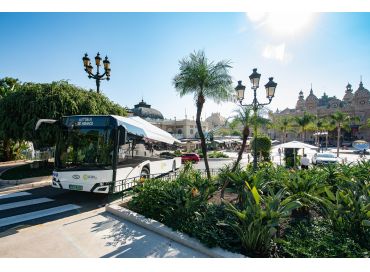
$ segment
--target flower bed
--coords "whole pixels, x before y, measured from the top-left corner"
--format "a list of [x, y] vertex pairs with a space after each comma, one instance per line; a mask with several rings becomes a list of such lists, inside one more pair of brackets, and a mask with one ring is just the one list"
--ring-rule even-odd
[[[294, 171], [268, 164], [261, 164], [258, 171], [254, 174], [251, 168], [237, 170], [233, 172], [226, 168], [222, 170], [218, 178], [210, 181], [204, 178], [188, 165], [175, 181], [155, 180], [147, 180], [134, 189], [134, 196], [128, 205], [130, 209], [198, 239], [204, 244], [210, 247], [218, 246], [230, 251], [253, 257], [368, 257], [370, 248], [369, 243], [370, 236], [369, 227], [370, 212], [369, 177], [370, 162], [363, 162], [358, 165], [351, 166], [341, 165]], [[214, 201], [218, 197], [217, 190], [229, 179], [229, 186], [226, 195], [233, 197], [225, 197], [226, 201]]]

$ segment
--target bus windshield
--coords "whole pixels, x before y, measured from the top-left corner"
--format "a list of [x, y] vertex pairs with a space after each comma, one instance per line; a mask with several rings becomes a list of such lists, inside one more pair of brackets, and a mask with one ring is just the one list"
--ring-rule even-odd
[[62, 129], [60, 135], [57, 145], [55, 164], [58, 169], [71, 169], [75, 170], [80, 169], [87, 169], [91, 170], [96, 169], [112, 169], [114, 144], [113, 137], [113, 132], [112, 128], [106, 127], [80, 127], [76, 128]]

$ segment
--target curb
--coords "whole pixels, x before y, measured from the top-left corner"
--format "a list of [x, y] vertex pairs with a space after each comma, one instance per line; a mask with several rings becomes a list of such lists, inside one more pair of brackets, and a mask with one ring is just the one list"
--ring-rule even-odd
[[[240, 254], [232, 253], [218, 247], [216, 248], [207, 248], [197, 240], [185, 234], [178, 231], [174, 231], [168, 227], [161, 223], [155, 220], [144, 217], [144, 216], [120, 206], [117, 204], [106, 205], [105, 210], [121, 218], [129, 221], [135, 224], [145, 228], [158, 234], [184, 245], [204, 254], [214, 258], [246, 258], [246, 256]], [[127, 198], [119, 203], [122, 204], [128, 202], [131, 198]]]
[[21, 162], [25, 162], [28, 160], [24, 159], [26, 160], [18, 160], [10, 161], [0, 162], [0, 166], [1, 165], [11, 164]]
[[16, 183], [23, 180], [14, 180], [10, 181], [6, 180], [0, 180], [0, 185], [9, 185], [2, 188], [0, 186], [0, 193], [11, 191], [17, 191], [26, 189], [30, 189], [39, 187], [43, 187], [49, 185], [51, 185], [51, 176], [49, 180], [43, 180], [34, 182], [26, 183]]

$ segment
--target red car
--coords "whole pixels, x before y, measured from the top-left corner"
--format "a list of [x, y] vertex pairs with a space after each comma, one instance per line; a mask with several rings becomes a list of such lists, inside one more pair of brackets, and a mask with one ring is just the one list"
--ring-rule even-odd
[[197, 163], [198, 162], [200, 161], [200, 156], [198, 154], [194, 153], [186, 153], [188, 154], [183, 154], [181, 157], [182, 164], [183, 163], [188, 162], [188, 161]]

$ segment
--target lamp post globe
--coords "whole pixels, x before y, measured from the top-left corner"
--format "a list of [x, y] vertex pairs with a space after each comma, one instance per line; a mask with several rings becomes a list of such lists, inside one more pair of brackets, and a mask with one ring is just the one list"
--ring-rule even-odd
[[256, 171], [257, 169], [257, 111], [267, 105], [271, 103], [272, 99], [275, 95], [275, 91], [278, 84], [273, 81], [273, 77], [270, 77], [268, 83], [264, 85], [266, 90], [266, 96], [269, 101], [266, 103], [260, 103], [257, 99], [257, 89], [259, 88], [259, 84], [261, 76], [262, 75], [257, 72], [257, 68], [254, 68], [252, 73], [249, 77], [252, 86], [251, 87], [253, 90], [253, 100], [251, 104], [243, 104], [242, 102], [245, 97], [245, 86], [242, 85], [242, 81], [238, 81], [238, 85], [235, 87], [236, 95], [239, 101], [241, 106], [252, 107], [254, 114], [254, 133], [253, 158], [253, 170]]
[[96, 80], [97, 93], [100, 93], [100, 81], [105, 80], [109, 81], [110, 79], [110, 75], [111, 71], [110, 66], [110, 60], [109, 62], [107, 55], [105, 58], [103, 62], [104, 68], [104, 73], [102, 74], [99, 73], [99, 68], [101, 65], [102, 57], [101, 59], [100, 54], [99, 51], [95, 57], [96, 71], [95, 75], [93, 71], [93, 67], [91, 64], [90, 58], [89, 58], [87, 53], [86, 52], [83, 58], [82, 58], [85, 69], [84, 69], [88, 75], [88, 78], [92, 78]]

